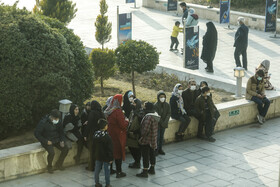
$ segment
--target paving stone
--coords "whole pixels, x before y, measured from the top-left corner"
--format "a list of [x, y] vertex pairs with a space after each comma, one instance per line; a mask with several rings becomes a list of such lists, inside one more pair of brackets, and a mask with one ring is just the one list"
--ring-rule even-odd
[[220, 179], [215, 180], [208, 183], [211, 185], [216, 186], [221, 186], [222, 187], [227, 186], [231, 186], [231, 183]]
[[154, 179], [151, 181], [162, 186], [168, 184], [175, 182], [175, 180], [173, 180], [168, 177], [162, 177]]

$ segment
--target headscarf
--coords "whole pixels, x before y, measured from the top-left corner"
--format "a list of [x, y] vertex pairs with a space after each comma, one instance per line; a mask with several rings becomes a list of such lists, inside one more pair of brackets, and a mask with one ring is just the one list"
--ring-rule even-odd
[[79, 115], [75, 116], [74, 111], [78, 106], [76, 104], [72, 104], [70, 107], [69, 112], [72, 118], [72, 122], [75, 123], [77, 123], [78, 122], [80, 118]]
[[268, 71], [270, 67], [270, 61], [268, 60], [263, 60], [261, 63], [261, 65], [266, 69], [264, 70]]
[[113, 98], [113, 96], [111, 96], [107, 98], [106, 104], [107, 108], [110, 104]]
[[181, 112], [183, 115], [187, 113], [186, 112], [184, 108], [184, 104], [183, 99], [181, 95], [181, 94], [178, 93], [179, 87], [182, 86], [179, 82], [178, 84], [176, 84], [173, 90], [172, 95], [178, 97], [179, 99], [178, 101], [179, 107], [181, 111]]
[[141, 100], [140, 100], [136, 98], [135, 100], [134, 98], [134, 104], [135, 102], [136, 106], [132, 105], [132, 110], [134, 115], [138, 115], [141, 111], [142, 106], [141, 105]]
[[127, 95], [128, 99], [132, 96], [134, 95], [132, 91], [129, 91]]
[[131, 102], [129, 100], [129, 94], [134, 93], [130, 90], [129, 90], [124, 94], [123, 99], [123, 107], [122, 107], [125, 113], [125, 115], [128, 119], [129, 117], [132, 109], [131, 105]]
[[120, 94], [118, 94], [114, 96], [110, 104], [106, 109], [104, 112], [104, 113], [106, 117], [110, 116], [113, 111], [117, 109], [121, 109], [122, 97], [122, 95]]
[[91, 103], [91, 110], [98, 111], [98, 112], [102, 112], [102, 108], [99, 102], [95, 100], [94, 99]]

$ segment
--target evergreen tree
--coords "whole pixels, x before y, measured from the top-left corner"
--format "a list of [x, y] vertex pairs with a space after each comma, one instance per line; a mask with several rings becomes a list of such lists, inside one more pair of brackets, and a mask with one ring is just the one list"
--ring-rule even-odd
[[71, 1], [67, 0], [36, 0], [36, 4], [34, 8], [33, 7], [33, 12], [36, 13], [42, 14], [49, 17], [58, 19], [60, 21], [67, 24], [74, 18], [77, 11], [76, 6], [76, 4]]
[[107, 6], [106, 0], [100, 0], [100, 14], [97, 16], [95, 24], [96, 30], [95, 37], [98, 42], [102, 45], [102, 51], [104, 48], [104, 44], [110, 41], [111, 39], [112, 23], [110, 22], [108, 22], [108, 16], [104, 15], [106, 14], [108, 9], [108, 4]]

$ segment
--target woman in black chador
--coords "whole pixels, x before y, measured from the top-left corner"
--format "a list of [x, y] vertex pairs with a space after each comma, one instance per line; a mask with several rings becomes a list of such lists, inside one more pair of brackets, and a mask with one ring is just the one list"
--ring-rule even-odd
[[217, 31], [213, 23], [211, 22], [206, 23], [207, 29], [206, 33], [203, 38], [203, 47], [201, 57], [202, 60], [207, 64], [206, 71], [209, 72], [213, 73], [214, 72], [213, 67], [213, 61], [215, 57], [217, 46], [217, 41], [218, 37], [217, 35]]

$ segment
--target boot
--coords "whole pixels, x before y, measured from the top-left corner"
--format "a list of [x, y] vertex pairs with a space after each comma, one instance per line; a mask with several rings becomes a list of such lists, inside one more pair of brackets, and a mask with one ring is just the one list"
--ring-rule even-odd
[[80, 159], [77, 155], [72, 158], [75, 160], [75, 164], [79, 165], [78, 164], [80, 163]]
[[158, 154], [163, 155], [165, 155], [165, 152], [161, 149], [159, 149], [158, 152]]
[[52, 166], [47, 166], [48, 173], [53, 174], [54, 173], [53, 170]]
[[130, 168], [134, 168], [139, 169], [140, 167], [140, 163], [132, 162], [134, 163], [130, 163], [128, 167]]
[[148, 170], [147, 169], [143, 169], [141, 173], [135, 175], [138, 177], [144, 178], [148, 178]]
[[149, 171], [148, 169], [148, 173], [154, 175], [155, 174], [155, 170], [154, 166], [150, 166]]
[[122, 172], [118, 172], [116, 175], [116, 178], [121, 178], [126, 176], [126, 173]]
[[63, 165], [59, 163], [61, 162], [57, 162], [55, 165], [55, 168], [62, 171], [66, 169], [62, 166]]

